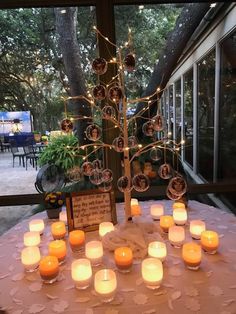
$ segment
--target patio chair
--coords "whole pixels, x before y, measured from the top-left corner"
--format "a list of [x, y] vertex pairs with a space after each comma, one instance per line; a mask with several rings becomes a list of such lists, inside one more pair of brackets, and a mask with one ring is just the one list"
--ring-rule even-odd
[[8, 143], [4, 142], [4, 137], [0, 137], [0, 149], [2, 152], [6, 151], [10, 151], [10, 143]]
[[38, 153], [34, 151], [33, 146], [34, 145], [26, 145], [28, 146], [24, 146], [23, 148], [26, 160], [26, 171], [28, 168], [28, 159], [31, 165], [32, 163], [33, 168], [35, 167], [37, 171], [37, 165], [38, 157], [39, 157]]
[[15, 146], [11, 145], [10, 148], [12, 153], [13, 161], [13, 168], [14, 166], [15, 158], [18, 157], [19, 159], [19, 165], [21, 165], [21, 160], [24, 168], [25, 167], [25, 163], [24, 160], [25, 154], [24, 152], [20, 152], [17, 146]]

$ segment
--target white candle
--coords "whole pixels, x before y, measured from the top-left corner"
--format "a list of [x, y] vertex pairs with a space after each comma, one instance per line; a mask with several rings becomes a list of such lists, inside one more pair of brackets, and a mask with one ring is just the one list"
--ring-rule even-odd
[[110, 269], [102, 269], [95, 274], [94, 281], [94, 287], [96, 292], [101, 298], [103, 302], [108, 302], [112, 301], [115, 295], [117, 287], [117, 282], [116, 275], [114, 271]]
[[103, 256], [103, 249], [102, 242], [98, 241], [91, 241], [87, 243], [86, 242], [85, 249], [85, 254], [86, 258], [88, 258], [93, 266], [97, 266], [101, 264]]
[[65, 211], [61, 211], [59, 214], [59, 220], [65, 223], [66, 225], [67, 223], [67, 212]]
[[100, 237], [102, 237], [109, 232], [113, 231], [114, 230], [114, 226], [112, 222], [103, 222], [99, 224], [99, 233]]
[[37, 246], [39, 245], [41, 241], [39, 232], [35, 232], [33, 231], [31, 232], [26, 232], [24, 235], [24, 245], [28, 247], [33, 246]]
[[185, 208], [177, 208], [173, 209], [173, 218], [176, 225], [185, 225], [187, 221], [187, 212]]
[[200, 239], [201, 235], [202, 232], [206, 230], [205, 222], [204, 222], [200, 220], [193, 220], [191, 221], [190, 222], [190, 233], [193, 239]]
[[139, 205], [138, 199], [134, 198], [131, 198], [131, 206], [134, 205]]
[[155, 204], [151, 205], [150, 209], [150, 213], [154, 221], [155, 220], [160, 220], [160, 218], [163, 214], [164, 216], [164, 208], [163, 204], [157, 203], [159, 204]]
[[179, 248], [181, 247], [184, 242], [185, 238], [185, 231], [183, 227], [179, 226], [173, 226], [169, 228], [168, 238], [170, 242], [174, 247]]
[[29, 230], [32, 231], [39, 232], [40, 234], [44, 234], [43, 233], [45, 227], [44, 222], [42, 219], [33, 219], [35, 220], [31, 220], [29, 223]]
[[90, 261], [87, 259], [83, 258], [74, 261], [71, 266], [71, 275], [77, 289], [86, 289], [90, 285], [92, 277], [92, 270]]
[[154, 241], [154, 242], [149, 243], [148, 250], [148, 255], [151, 257], [157, 258], [161, 260], [163, 262], [165, 259], [167, 255], [167, 253], [166, 244], [163, 242]]
[[163, 267], [162, 263], [159, 259], [155, 258], [147, 258], [142, 261], [141, 271], [142, 273], [142, 277], [147, 287], [151, 289], [155, 289], [159, 288], [163, 278]]
[[25, 270], [29, 272], [32, 272], [36, 270], [39, 264], [41, 258], [39, 248], [35, 246], [36, 247], [28, 247], [24, 248], [21, 252], [21, 261], [24, 266]]

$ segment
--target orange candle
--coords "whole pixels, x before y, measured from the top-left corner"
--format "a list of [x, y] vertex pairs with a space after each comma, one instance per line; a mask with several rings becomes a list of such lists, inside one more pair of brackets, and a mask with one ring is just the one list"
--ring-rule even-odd
[[69, 242], [71, 249], [73, 252], [77, 252], [80, 251], [84, 244], [85, 240], [85, 235], [84, 231], [80, 230], [74, 230], [69, 233]]
[[132, 250], [128, 247], [121, 247], [114, 250], [114, 257], [116, 265], [119, 271], [124, 272], [129, 272], [132, 266], [133, 262], [133, 255]]
[[195, 243], [191, 243], [185, 243], [182, 248], [182, 257], [187, 267], [192, 270], [196, 270], [198, 269], [201, 262], [201, 246]]
[[170, 227], [173, 226], [174, 226], [174, 220], [172, 216], [166, 215], [164, 215], [160, 217], [160, 226], [164, 232], [168, 233]]
[[45, 283], [51, 283], [55, 282], [57, 277], [59, 273], [59, 265], [58, 258], [54, 256], [47, 256], [43, 258], [42, 258], [39, 264], [39, 272], [42, 279]]
[[64, 262], [66, 255], [66, 246], [65, 241], [61, 240], [54, 240], [56, 241], [51, 241], [48, 246], [49, 255], [57, 257], [59, 262], [61, 263]]
[[213, 231], [206, 230], [201, 233], [201, 243], [203, 250], [210, 254], [215, 254], [219, 245], [219, 238], [217, 232]]
[[186, 209], [186, 207], [184, 203], [180, 202], [174, 202], [172, 206], [173, 209], [180, 208]]
[[64, 222], [60, 221], [56, 222], [51, 225], [51, 230], [54, 240], [59, 240], [64, 238], [66, 233], [66, 227]]
[[142, 214], [141, 207], [140, 205], [136, 204], [135, 205], [131, 205], [131, 216], [140, 216]]

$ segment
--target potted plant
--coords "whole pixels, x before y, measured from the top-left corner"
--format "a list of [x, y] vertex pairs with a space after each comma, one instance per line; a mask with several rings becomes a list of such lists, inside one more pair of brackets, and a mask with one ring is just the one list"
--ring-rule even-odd
[[64, 201], [62, 192], [50, 192], [52, 193], [47, 193], [45, 197], [45, 207], [47, 212], [48, 218], [52, 219], [56, 219], [59, 218], [59, 213], [60, 213], [62, 209], [62, 205], [64, 204]]
[[41, 141], [41, 133], [38, 131], [33, 131], [34, 137], [35, 142], [38, 143]]

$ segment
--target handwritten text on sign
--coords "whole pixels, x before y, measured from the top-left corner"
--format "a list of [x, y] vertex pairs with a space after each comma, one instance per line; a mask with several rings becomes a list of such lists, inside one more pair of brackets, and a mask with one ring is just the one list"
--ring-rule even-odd
[[93, 225], [99, 224], [103, 221], [111, 221], [111, 206], [110, 197], [109, 193], [103, 193], [101, 194], [95, 194], [76, 196], [72, 197], [73, 216], [74, 222], [74, 228], [79, 228], [88, 225], [88, 226]]

